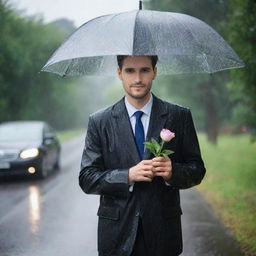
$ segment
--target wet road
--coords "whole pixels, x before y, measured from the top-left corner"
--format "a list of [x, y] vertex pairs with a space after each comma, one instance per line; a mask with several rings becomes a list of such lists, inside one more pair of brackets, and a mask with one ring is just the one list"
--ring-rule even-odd
[[[35, 181], [23, 179], [17, 179], [0, 183], [0, 256], [93, 256], [97, 256], [97, 219], [96, 214], [99, 200], [98, 196], [86, 195], [81, 191], [78, 185], [78, 178], [79, 168], [83, 143], [83, 136], [64, 144], [62, 148], [61, 170], [55, 173], [45, 180], [39, 181]], [[182, 192], [183, 224], [184, 250], [183, 256], [238, 256], [242, 255], [239, 251], [236, 244], [230, 235], [212, 213], [211, 209], [204, 201], [198, 192], [193, 189]]]
[[217, 218], [213, 212], [211, 207], [205, 201], [202, 197], [200, 193], [193, 189], [189, 189], [181, 192], [181, 201], [183, 213], [182, 218], [182, 225], [184, 250], [183, 251], [182, 256], [243, 256], [237, 244], [234, 240], [231, 234]]

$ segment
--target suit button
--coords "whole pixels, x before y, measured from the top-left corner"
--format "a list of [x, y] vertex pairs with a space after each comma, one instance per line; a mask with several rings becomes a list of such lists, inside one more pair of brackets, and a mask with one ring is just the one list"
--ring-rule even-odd
[[135, 216], [138, 217], [140, 216], [140, 213], [138, 211]]

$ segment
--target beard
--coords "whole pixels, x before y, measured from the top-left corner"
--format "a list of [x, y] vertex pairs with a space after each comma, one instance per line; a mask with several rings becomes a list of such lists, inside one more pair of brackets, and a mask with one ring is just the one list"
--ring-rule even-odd
[[151, 86], [146, 86], [145, 84], [139, 83], [141, 84], [134, 84], [130, 86], [137, 86], [135, 85], [144, 86], [142, 87], [147, 89], [143, 90], [143, 92], [138, 93], [138, 94], [131, 89], [132, 90], [125, 90], [128, 95], [132, 98], [137, 99], [143, 99], [147, 97], [150, 93], [151, 89]]

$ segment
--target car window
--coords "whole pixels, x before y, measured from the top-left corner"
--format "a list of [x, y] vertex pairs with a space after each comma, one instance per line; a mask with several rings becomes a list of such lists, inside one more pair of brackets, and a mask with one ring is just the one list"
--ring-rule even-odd
[[45, 123], [44, 127], [43, 131], [44, 129], [44, 134], [50, 133], [50, 130], [48, 125], [46, 124]]
[[28, 141], [38, 141], [42, 140], [42, 127], [38, 125], [28, 124], [9, 124], [7, 125], [1, 125], [0, 128], [0, 142], [9, 142]]

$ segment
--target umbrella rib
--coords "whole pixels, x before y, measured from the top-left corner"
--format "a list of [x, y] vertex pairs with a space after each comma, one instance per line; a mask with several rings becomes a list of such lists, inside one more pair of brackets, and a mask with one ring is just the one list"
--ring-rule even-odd
[[186, 30], [190, 32], [194, 39], [197, 43], [200, 47], [200, 43], [199, 42], [191, 30], [184, 24], [180, 22], [177, 18], [173, 17], [178, 23], [184, 27], [185, 27]]
[[[200, 42], [199, 42], [193, 32], [194, 31], [192, 31], [184, 24], [180, 22], [177, 18], [173, 17], [173, 18], [191, 34], [197, 44], [198, 44], [199, 48], [201, 48]], [[209, 67], [209, 65], [207, 61], [206, 55], [207, 54], [203, 53], [204, 61], [206, 61], [207, 69], [208, 67], [208, 72], [210, 72]]]
[[208, 72], [211, 73], [213, 72], [211, 71], [207, 60], [207, 56], [204, 52], [203, 54], [204, 62], [206, 63]]
[[69, 60], [68, 61], [67, 67], [66, 67], [64, 72], [63, 73], [63, 77], [67, 75], [68, 73], [69, 67], [70, 69], [70, 64], [72, 63], [73, 59]]
[[136, 23], [137, 19], [138, 16], [139, 12], [139, 11], [137, 11], [135, 19], [134, 27], [133, 34], [133, 38], [132, 53], [132, 57], [134, 55], [134, 51], [135, 37], [136, 26], [137, 22]]

